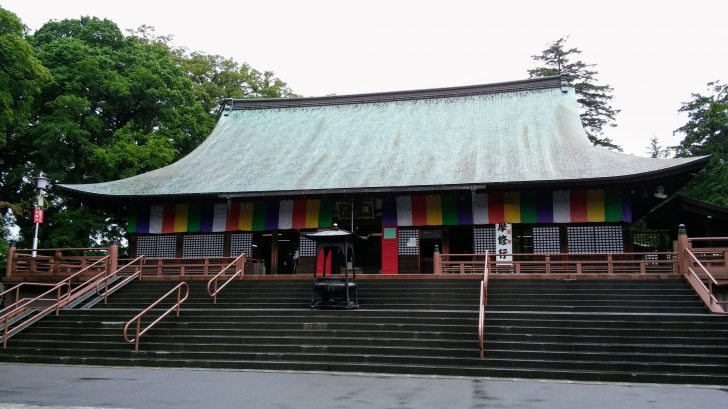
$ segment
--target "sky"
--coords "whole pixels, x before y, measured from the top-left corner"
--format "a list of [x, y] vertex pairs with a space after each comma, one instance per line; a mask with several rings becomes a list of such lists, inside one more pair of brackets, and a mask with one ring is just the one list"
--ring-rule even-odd
[[377, 0], [355, 1], [327, 0], [201, 1], [2, 0], [0, 6], [16, 13], [33, 32], [46, 22], [89, 15], [112, 20], [123, 29], [134, 29], [144, 24], [154, 26], [158, 34], [172, 34], [174, 44], [196, 51], [222, 55], [249, 64], [259, 70], [271, 70], [297, 93], [307, 97], [482, 84], [523, 79], [536, 63], [530, 58], [556, 39], [568, 35], [567, 45], [581, 49], [581, 61], [596, 64], [599, 83], [613, 86], [613, 107], [622, 111], [617, 117], [617, 127], [607, 129], [605, 134], [631, 154], [645, 156], [650, 137], [656, 136], [662, 145], [676, 145], [683, 137], [672, 132], [686, 122], [686, 115], [677, 113], [682, 103], [690, 100], [692, 93], [707, 91], [706, 83], [718, 80], [728, 82], [728, 33], [724, 26], [728, 8], [727, 0], [609, 0], [492, 1], [448, 0]]

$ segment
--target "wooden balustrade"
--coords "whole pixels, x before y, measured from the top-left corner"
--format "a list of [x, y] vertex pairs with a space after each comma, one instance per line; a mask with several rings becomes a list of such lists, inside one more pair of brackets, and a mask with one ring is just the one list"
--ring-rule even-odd
[[[652, 252], [648, 253], [580, 253], [512, 254], [505, 255], [508, 259], [502, 260], [500, 255], [491, 255], [487, 258], [488, 268], [491, 274], [538, 274], [542, 275], [563, 274], [606, 274], [610, 275], [627, 274], [677, 274], [677, 254], [673, 252]], [[464, 254], [442, 254], [440, 262], [443, 274], [454, 273], [459, 274], [482, 273], [486, 259], [486, 255]]]
[[[6, 272], [7, 277], [33, 278], [38, 277], [68, 277], [76, 272], [84, 269], [112, 253], [111, 249], [118, 248], [115, 244], [110, 247], [73, 248], [38, 249], [35, 258], [30, 249], [18, 249], [11, 247], [8, 256], [8, 264]], [[85, 276], [92, 276], [108, 266], [99, 266], [85, 272]]]

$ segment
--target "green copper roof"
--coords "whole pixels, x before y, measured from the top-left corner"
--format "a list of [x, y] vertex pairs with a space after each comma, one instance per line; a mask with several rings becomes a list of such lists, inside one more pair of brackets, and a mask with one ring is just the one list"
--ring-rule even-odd
[[169, 166], [130, 178], [103, 183], [61, 186], [72, 192], [91, 195], [137, 197], [152, 196], [300, 194], [329, 192], [399, 190], [513, 184], [644, 178], [701, 167], [706, 158], [662, 159], [640, 158], [591, 146], [578, 117], [574, 89], [560, 87], [558, 80], [552, 78], [494, 85], [367, 95], [284, 100], [234, 101], [208, 138], [190, 154]]

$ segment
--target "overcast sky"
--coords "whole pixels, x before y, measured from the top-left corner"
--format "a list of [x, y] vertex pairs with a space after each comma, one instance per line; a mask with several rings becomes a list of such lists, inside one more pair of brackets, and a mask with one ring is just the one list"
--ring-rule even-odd
[[664, 145], [675, 145], [682, 137], [672, 133], [686, 121], [676, 110], [695, 92], [704, 92], [707, 81], [728, 80], [728, 31], [726, 27], [728, 0], [612, 0], [608, 1], [560, 0], [543, 1], [375, 0], [360, 1], [328, 0], [200, 1], [0, 0], [1, 6], [14, 12], [34, 31], [51, 19], [77, 18], [86, 15], [111, 19], [123, 29], [135, 28], [143, 24], [154, 26], [159, 34], [172, 34], [176, 45], [233, 58], [261, 70], [272, 70], [298, 94], [316, 96], [479, 84], [524, 79], [534, 64], [530, 57], [561, 36], [570, 36], [568, 44], [583, 50], [582, 61], [596, 64], [600, 82], [614, 87], [613, 107], [621, 110], [616, 127], [605, 133], [629, 153], [644, 156], [650, 137], [657, 136]]

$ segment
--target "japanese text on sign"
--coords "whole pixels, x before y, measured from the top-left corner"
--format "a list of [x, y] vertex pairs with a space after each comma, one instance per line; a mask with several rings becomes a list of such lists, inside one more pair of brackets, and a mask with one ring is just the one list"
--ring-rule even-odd
[[501, 223], [495, 225], [496, 245], [496, 261], [512, 261], [512, 224], [508, 223]]
[[33, 216], [34, 224], [42, 224], [44, 221], [44, 210], [41, 208], [35, 208], [34, 211]]

